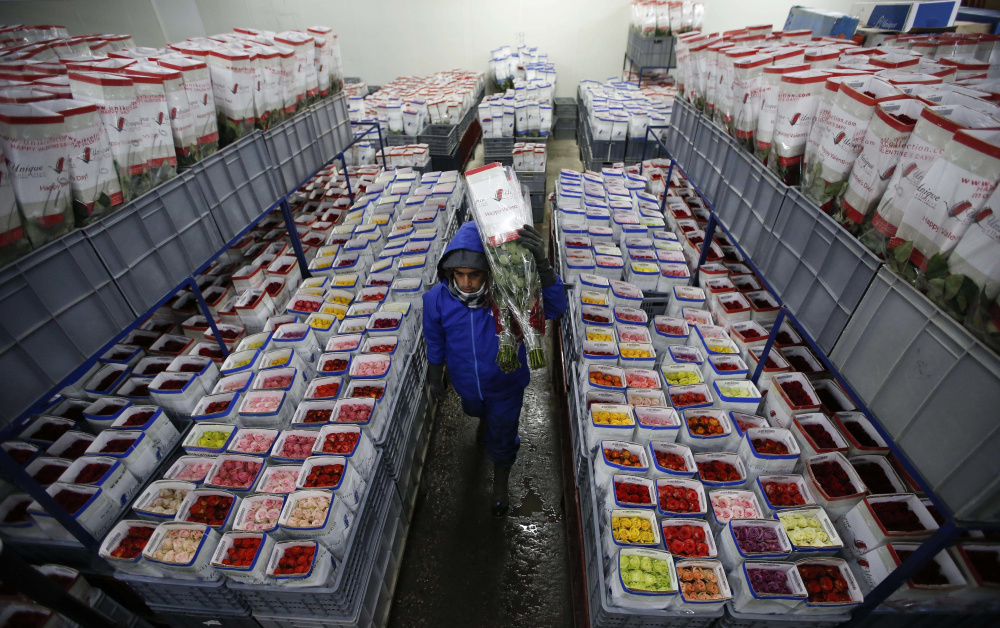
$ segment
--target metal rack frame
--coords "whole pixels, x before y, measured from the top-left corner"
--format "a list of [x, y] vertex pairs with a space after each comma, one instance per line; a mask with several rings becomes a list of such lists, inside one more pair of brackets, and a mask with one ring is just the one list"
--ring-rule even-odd
[[[63, 388], [89, 371], [98, 361], [100, 357], [142, 323], [181, 290], [188, 289], [192, 292], [224, 355], [228, 352], [195, 278], [275, 210], [280, 211], [287, 229], [292, 247], [304, 277], [309, 277], [308, 266], [288, 199], [318, 172], [339, 159], [346, 173], [345, 152], [362, 138], [354, 137], [346, 145], [336, 146], [337, 153], [321, 162], [320, 166], [299, 180], [263, 210], [253, 217], [211, 255], [189, 271], [183, 279], [145, 309], [138, 312], [133, 307], [129, 315], [135, 318], [53, 386], [0, 430], [1, 440], [9, 440], [22, 430], [31, 418], [51, 406]], [[100, 542], [63, 509], [5, 450], [0, 450], [0, 471], [7, 473], [18, 487], [32, 497], [66, 529], [92, 556], [97, 557]], [[224, 159], [228, 155], [236, 153], [243, 144], [262, 141], [262, 133], [255, 133], [223, 149], [212, 158]], [[74, 241], [82, 236], [79, 229], [13, 263], [29, 261], [37, 255], [42, 255], [65, 240]], [[331, 100], [319, 103], [305, 113], [310, 114], [327, 105], [334, 106], [338, 100], [345, 107], [343, 119], [336, 124], [350, 125], [342, 95]], [[268, 153], [269, 163], [260, 176], [270, 179], [281, 165], [276, 156]], [[102, 220], [97, 225], [114, 220], [117, 215], [157, 192], [158, 188], [137, 199], [121, 210]], [[271, 130], [276, 131], [310, 120], [307, 115], [300, 115]], [[200, 183], [197, 176], [189, 176], [181, 182], [186, 186], [193, 187]], [[83, 236], [106, 268], [107, 264], [101, 257], [101, 249]], [[110, 284], [124, 296], [124, 291], [111, 276]], [[377, 122], [363, 124], [375, 128], [381, 139], [381, 128]], [[311, 144], [304, 148], [314, 153], [319, 149]], [[347, 180], [348, 193], [353, 204], [354, 195]], [[203, 178], [213, 176], [206, 167]]]
[[[655, 127], [650, 127], [647, 132], [671, 160], [667, 180], [668, 184], [675, 166], [685, 176], [712, 212], [705, 233], [704, 243], [711, 242], [717, 229], [725, 233], [744, 259], [744, 263], [754, 271], [762, 285], [779, 303], [781, 307], [763, 349], [763, 354], [752, 376], [752, 382], [757, 382], [783, 322], [787, 320], [794, 326], [813, 352], [823, 363], [855, 405], [866, 417], [889, 446], [891, 452], [945, 519], [945, 523], [927, 539], [921, 543], [919, 548], [893, 571], [866, 596], [864, 602], [852, 612], [851, 621], [844, 625], [850, 628], [861, 625], [876, 608], [939, 553], [957, 540], [962, 532], [977, 530], [1000, 530], [1000, 524], [992, 522], [958, 521], [949, 507], [932, 489], [910, 457], [896, 444], [891, 434], [854, 389], [817, 341], [775, 290], [758, 265], [718, 217], [715, 206], [687, 174], [666, 146], [653, 131]], [[699, 269], [705, 263], [709, 247], [703, 246], [697, 265]], [[693, 272], [692, 284], [696, 280], [697, 272]], [[665, 204], [665, 194], [661, 207]]]

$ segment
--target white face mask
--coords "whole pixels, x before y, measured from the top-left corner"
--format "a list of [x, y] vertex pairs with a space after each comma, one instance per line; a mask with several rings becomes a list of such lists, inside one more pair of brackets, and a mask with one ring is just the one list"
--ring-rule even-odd
[[449, 288], [453, 295], [461, 301], [466, 306], [472, 308], [480, 307], [486, 304], [488, 293], [488, 282], [484, 281], [481, 287], [476, 292], [464, 292], [458, 286], [453, 276], [449, 281]]

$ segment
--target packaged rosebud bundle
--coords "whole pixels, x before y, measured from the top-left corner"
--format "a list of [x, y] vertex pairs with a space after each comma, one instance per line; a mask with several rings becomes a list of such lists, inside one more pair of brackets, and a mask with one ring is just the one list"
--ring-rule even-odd
[[[0, 147], [3, 153], [7, 174], [10, 178], [17, 208], [10, 205], [10, 196], [6, 196], [5, 225], [20, 223], [23, 232], [15, 226], [2, 226], [4, 236], [16, 241], [24, 234], [33, 246], [37, 247], [68, 232], [73, 229], [72, 198], [67, 171], [69, 150], [64, 116], [42, 108], [37, 104], [0, 105]], [[13, 249], [27, 249], [23, 246]]]
[[142, 558], [142, 552], [157, 527], [156, 523], [138, 520], [123, 520], [114, 527], [105, 538], [100, 547], [99, 555], [117, 570], [138, 575], [153, 576], [163, 576], [162, 570]]
[[213, 154], [218, 150], [219, 138], [211, 78], [207, 65], [202, 61], [185, 57], [170, 57], [157, 60], [158, 65], [180, 73], [184, 90], [193, 122], [193, 131], [195, 139], [194, 147], [186, 154], [187, 160], [181, 160], [181, 166], [186, 161], [193, 163]]
[[288, 495], [279, 518], [279, 528], [288, 538], [299, 539], [314, 539], [331, 551], [335, 557], [342, 560], [346, 547], [349, 533], [354, 520], [354, 515], [343, 501], [331, 491], [322, 489], [301, 489]]
[[184, 81], [180, 72], [149, 62], [141, 62], [131, 66], [125, 70], [125, 74], [132, 77], [139, 76], [158, 77], [162, 82], [167, 114], [167, 119], [159, 122], [156, 128], [165, 128], [164, 124], [170, 124], [173, 140], [173, 146], [178, 166], [189, 167], [193, 164], [197, 154], [197, 138], [195, 134], [195, 121], [187, 94], [184, 89]]
[[733, 118], [729, 126], [730, 130], [740, 144], [748, 150], [752, 151], [754, 143], [754, 138], [761, 106], [761, 99], [763, 91], [762, 85], [764, 68], [772, 64], [774, 57], [768, 54], [753, 54], [735, 60], [734, 64], [733, 103]]
[[616, 555], [611, 557], [611, 567], [608, 575], [611, 599], [616, 606], [639, 609], [663, 609], [671, 605], [677, 596], [679, 584], [674, 574], [672, 554], [658, 549], [630, 548], [622, 548]]
[[118, 505], [127, 503], [138, 493], [139, 485], [137, 479], [129, 472], [121, 461], [110, 457], [88, 455], [80, 458], [70, 464], [58, 478], [60, 482], [99, 487], [112, 504]]
[[777, 115], [778, 97], [781, 80], [784, 75], [810, 70], [807, 64], [785, 62], [765, 67], [761, 79], [760, 109], [758, 114], [754, 139], [754, 153], [765, 164], [769, 163], [772, 142]]
[[93, 72], [70, 72], [69, 79], [74, 99], [96, 104], [99, 108], [102, 121], [109, 140], [124, 200], [127, 202], [151, 189], [148, 166], [150, 147], [144, 143], [138, 97], [133, 81], [125, 75]]
[[68, 144], [68, 167], [71, 174], [70, 181], [76, 225], [82, 226], [111, 212], [113, 208], [123, 203], [124, 199], [116, 172], [109, 139], [96, 104], [68, 99], [58, 99], [38, 106], [63, 116]]
[[925, 105], [917, 100], [892, 100], [877, 104], [862, 142], [861, 152], [854, 163], [847, 181], [847, 187], [839, 201], [838, 221], [851, 231], [856, 232], [879, 202], [887, 189], [918, 118]]
[[0, 160], [0, 228], [4, 229], [0, 233], [0, 265], [4, 265], [30, 251], [31, 245], [22, 225], [23, 224], [11, 178], [4, 160]]
[[[959, 304], [959, 294], [964, 299], [973, 298], [968, 305], [964, 323], [974, 334], [995, 349], [1000, 346], [1000, 303], [997, 296], [1000, 291], [1000, 208], [997, 203], [1000, 198], [1000, 193], [994, 191], [962, 236], [948, 260], [948, 275], [944, 280], [945, 291], [939, 302], [958, 286], [958, 291], [950, 303]], [[956, 311], [958, 307], [946, 309], [950, 313]]]
[[773, 145], [774, 158], [768, 160], [768, 168], [777, 174], [782, 181], [789, 185], [797, 185], [800, 180], [802, 158], [818, 106], [820, 93], [828, 74], [821, 70], [810, 70], [783, 75], [778, 89], [777, 108], [774, 128]]
[[262, 44], [247, 45], [247, 51], [250, 55], [251, 73], [255, 127], [265, 131], [284, 120], [284, 99], [282, 91], [282, 75], [280, 53], [276, 47]]
[[164, 85], [164, 80], [160, 75], [129, 74], [136, 93], [142, 143], [147, 152], [147, 163], [151, 187], [156, 187], [177, 175], [177, 160], [172, 131], [168, 132], [171, 122]]
[[321, 429], [313, 447], [313, 454], [317, 455], [326, 454], [332, 454], [345, 457], [358, 472], [363, 479], [368, 478], [374, 467], [376, 456], [376, 451], [367, 431], [356, 425], [326, 425]]
[[203, 482], [214, 463], [214, 458], [188, 455], [189, 456], [182, 456], [163, 474], [165, 479], [189, 482], [199, 484]]
[[202, 488], [190, 491], [185, 497], [178, 509], [176, 520], [192, 523], [202, 523], [220, 531], [228, 529], [237, 511], [239, 499], [232, 493], [220, 490]]
[[324, 489], [331, 490], [352, 512], [356, 511], [365, 491], [366, 483], [364, 479], [345, 457], [339, 456], [320, 455], [311, 457], [305, 460], [298, 476], [296, 488], [301, 489]]
[[[104, 535], [113, 525], [123, 506], [119, 503], [113, 503], [100, 487], [57, 482], [44, 490], [72, 517], [93, 535], [99, 537]], [[43, 532], [51, 538], [61, 540], [70, 540], [74, 538], [56, 519], [36, 502], [32, 502], [27, 508], [27, 512]]]
[[222, 536], [212, 558], [211, 566], [233, 581], [249, 584], [262, 584], [266, 579], [266, 566], [275, 542], [274, 538], [261, 532], [228, 532]]
[[268, 579], [279, 586], [299, 588], [321, 585], [326, 582], [334, 566], [334, 562], [327, 548], [315, 541], [303, 540], [301, 541], [288, 541], [277, 543], [272, 551], [267, 564], [266, 572]]
[[811, 156], [807, 153], [803, 168], [803, 185], [807, 195], [829, 212], [832, 207], [831, 202], [843, 193], [847, 186], [847, 180], [856, 159], [863, 149], [865, 136], [876, 107], [880, 103], [906, 99], [899, 89], [876, 77], [849, 77], [842, 81], [829, 114], [817, 133], [818, 139], [815, 153]]
[[205, 524], [181, 522], [166, 522], [157, 527], [142, 552], [143, 559], [152, 563], [169, 572], [172, 577], [185, 579], [206, 580], [216, 579], [217, 575], [209, 562], [219, 541], [219, 533]]
[[983, 214], [985, 203], [998, 195], [994, 191], [1000, 176], [1000, 131], [962, 131], [957, 132], [947, 145], [941, 158], [932, 165], [924, 181], [906, 205], [896, 236], [888, 243], [891, 262], [907, 280], [914, 281], [914, 274], [920, 273], [915, 282], [933, 301], [958, 320], [963, 320], [978, 292], [976, 284], [962, 275], [948, 275], [948, 257], [972, 223], [988, 217], [990, 213]]
[[497, 320], [500, 344], [497, 360], [501, 369], [510, 372], [518, 367], [518, 346], [523, 339], [528, 351], [529, 368], [544, 367], [545, 361], [542, 338], [545, 327], [540, 281], [531, 252], [517, 242], [517, 230], [532, 222], [530, 204], [526, 201], [514, 172], [495, 163], [470, 171], [466, 176], [472, 212], [484, 243], [491, 270], [491, 293], [499, 311]]
[[[942, 155], [947, 144], [959, 130], [994, 129], [1000, 127], [1000, 122], [990, 116], [961, 105], [929, 106], [924, 109], [916, 123], [888, 187], [877, 208], [859, 238], [866, 246], [877, 254], [886, 258], [893, 258], [894, 252], [888, 250], [890, 242], [895, 237], [907, 205], [918, 191], [931, 168]], [[909, 253], [899, 261], [905, 263]]]

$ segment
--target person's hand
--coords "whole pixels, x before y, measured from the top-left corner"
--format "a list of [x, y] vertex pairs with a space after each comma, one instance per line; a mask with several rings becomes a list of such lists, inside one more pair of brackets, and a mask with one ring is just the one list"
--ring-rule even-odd
[[427, 382], [429, 395], [431, 400], [439, 402], [444, 399], [446, 392], [446, 386], [444, 380], [444, 365], [428, 364]]
[[517, 242], [529, 250], [532, 254], [535, 260], [541, 282], [543, 288], [551, 286], [556, 282], [557, 276], [550, 264], [545, 249], [545, 242], [540, 232], [531, 225], [525, 224], [522, 229], [517, 230], [519, 235]]
[[531, 252], [537, 264], [540, 264], [543, 260], [547, 262], [547, 257], [544, 240], [540, 232], [531, 225], [525, 224], [522, 229], [518, 230], [519, 237], [517, 241]]

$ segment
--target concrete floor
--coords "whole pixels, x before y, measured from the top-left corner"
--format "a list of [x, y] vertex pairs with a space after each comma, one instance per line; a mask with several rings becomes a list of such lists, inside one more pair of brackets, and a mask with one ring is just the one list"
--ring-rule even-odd
[[[491, 517], [489, 505], [493, 468], [484, 450], [475, 445], [476, 420], [465, 417], [453, 388], [439, 409], [388, 623], [394, 627], [456, 626], [503, 627], [569, 626], [573, 622], [558, 440], [554, 415], [555, 399], [550, 369], [535, 370], [525, 396], [520, 425], [521, 449], [510, 479], [511, 513], [503, 520]], [[561, 168], [582, 169], [575, 140], [549, 141], [547, 169], [550, 193], [554, 178]], [[483, 165], [481, 143], [467, 168]], [[538, 226], [543, 233], [548, 233], [549, 214]], [[553, 350], [551, 323], [547, 339], [549, 356]]]

